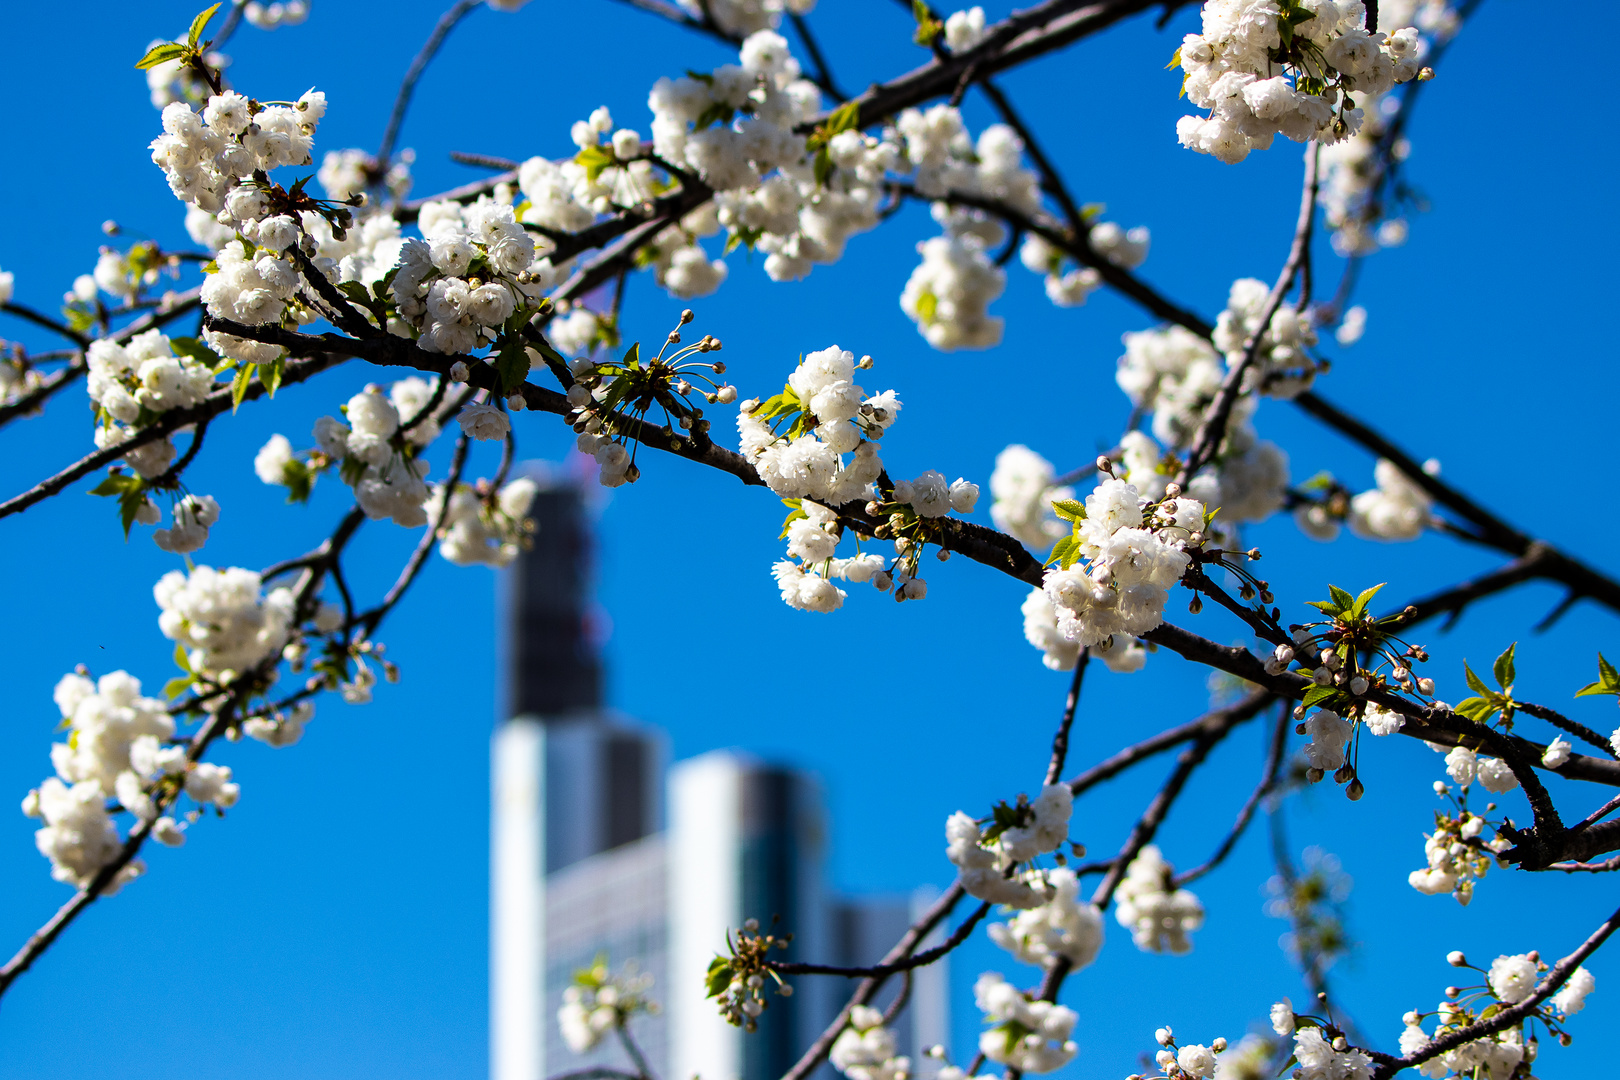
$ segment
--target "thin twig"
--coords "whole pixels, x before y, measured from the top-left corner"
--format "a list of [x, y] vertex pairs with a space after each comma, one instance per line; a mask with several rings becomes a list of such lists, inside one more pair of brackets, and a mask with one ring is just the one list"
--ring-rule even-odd
[[1258, 316], [1239, 363], [1231, 368], [1204, 416], [1187, 459], [1178, 475], [1178, 482], [1185, 485], [1214, 457], [1225, 436], [1231, 413], [1244, 389], [1244, 383], [1258, 359], [1262, 339], [1269, 329], [1271, 321], [1300, 270], [1308, 259], [1317, 199], [1319, 145], [1313, 142], [1305, 150], [1305, 171], [1298, 219], [1288, 257]]
[[474, 10], [482, 6], [482, 0], [459, 0], [440, 18], [421, 50], [413, 60], [398, 90], [375, 160], [378, 169], [383, 170], [387, 167], [417, 83], [450, 33], [460, 21]]
[[1068, 751], [1070, 731], [1076, 712], [1083, 684], [1084, 676], [1090, 660], [1090, 648], [1082, 648], [1078, 655], [1059, 726], [1054, 736], [1052, 749], [1044, 784], [1051, 785], [1058, 783], [1064, 767]]

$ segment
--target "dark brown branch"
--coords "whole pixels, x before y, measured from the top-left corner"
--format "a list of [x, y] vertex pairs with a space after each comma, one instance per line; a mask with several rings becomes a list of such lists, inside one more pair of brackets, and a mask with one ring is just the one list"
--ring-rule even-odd
[[1517, 702], [1520, 711], [1549, 723], [1568, 733], [1573, 734], [1612, 757], [1618, 757], [1611, 741], [1592, 729], [1570, 719], [1547, 707], [1527, 702]]

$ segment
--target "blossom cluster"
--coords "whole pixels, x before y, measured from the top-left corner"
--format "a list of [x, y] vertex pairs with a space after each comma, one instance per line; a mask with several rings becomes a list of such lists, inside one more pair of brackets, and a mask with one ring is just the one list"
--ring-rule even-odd
[[832, 1066], [851, 1080], [907, 1080], [912, 1071], [911, 1058], [897, 1054], [897, 1039], [895, 1033], [884, 1025], [883, 1012], [870, 1006], [858, 1005], [850, 1010], [849, 1025], [839, 1034], [830, 1051], [829, 1058]]
[[740, 36], [778, 27], [784, 13], [801, 16], [809, 13], [815, 8], [815, 0], [677, 0], [681, 8], [696, 19], [712, 19], [719, 28], [730, 36]]
[[564, 989], [557, 1016], [561, 1037], [574, 1054], [586, 1054], [610, 1032], [638, 1013], [657, 1011], [657, 1005], [646, 996], [653, 983], [653, 977], [629, 967], [622, 973], [610, 972], [604, 960], [599, 960], [590, 967], [576, 973], [572, 984]]
[[[240, 794], [228, 768], [188, 760], [185, 746], [171, 744], [177, 726], [163, 701], [141, 695], [140, 681], [120, 670], [94, 681], [76, 672], [59, 681], [54, 694], [69, 740], [52, 745], [51, 757], [56, 773], [24, 798], [23, 812], [45, 823], [36, 833], [36, 846], [51, 862], [54, 879], [82, 888], [119, 856], [123, 842], [106, 801], [111, 799], [148, 826], [152, 836], [170, 847], [184, 843], [183, 829], [172, 817], [161, 813], [155, 794], [164, 785], [171, 800], [182, 790], [196, 802], [224, 809], [233, 806]], [[114, 892], [145, 870], [140, 860], [130, 860], [110, 881], [103, 892]]]
[[1357, 132], [1364, 116], [1353, 94], [1376, 96], [1421, 74], [1420, 39], [1417, 29], [1409, 26], [1390, 35], [1365, 29], [1366, 5], [1356, 0], [1207, 0], [1202, 10], [1202, 33], [1187, 35], [1175, 56], [1184, 72], [1183, 93], [1209, 116], [1186, 115], [1176, 124], [1180, 144], [1228, 163], [1241, 162], [1251, 150], [1268, 148], [1277, 133], [1297, 142], [1335, 143]]
[[[1225, 377], [1220, 354], [1209, 343], [1179, 326], [1124, 334], [1125, 353], [1119, 361], [1115, 380], [1135, 406], [1152, 415], [1151, 433], [1168, 452], [1187, 452]], [[1219, 509], [1222, 526], [1265, 519], [1285, 504], [1289, 476], [1287, 455], [1278, 445], [1259, 438], [1251, 424], [1257, 397], [1245, 392], [1234, 403], [1224, 438], [1211, 462], [1188, 482], [1187, 495]], [[1298, 371], [1293, 365], [1301, 363], [1299, 322], [1289, 309], [1281, 309], [1262, 339], [1261, 363], [1255, 370], [1283, 376], [1261, 381], [1260, 388], [1284, 390]], [[1154, 498], [1168, 481], [1166, 453], [1139, 433], [1121, 442], [1129, 481]], [[1230, 366], [1242, 359], [1243, 342], [1258, 314], [1249, 278], [1235, 284], [1220, 323], [1219, 344], [1232, 347], [1225, 358]]]
[[1035, 799], [1026, 803], [1021, 797], [1016, 807], [999, 806], [992, 820], [983, 826], [963, 812], [954, 813], [946, 822], [947, 857], [957, 867], [964, 890], [978, 899], [1021, 909], [1034, 909], [1051, 899], [1045, 883], [1046, 873], [1039, 871], [1017, 876], [1015, 867], [1061, 847], [1067, 838], [1074, 799], [1066, 784], [1045, 785]]
[[[1496, 855], [1510, 847], [1512, 842], [1500, 836], [1488, 841], [1481, 839], [1488, 823], [1484, 817], [1460, 807], [1455, 815], [1436, 812], [1434, 831], [1425, 835], [1426, 867], [1409, 873], [1408, 882], [1415, 890], [1426, 895], [1449, 893], [1464, 907], [1471, 902], [1476, 882], [1485, 876]], [[1436, 781], [1436, 793], [1446, 794], [1450, 791], [1443, 782]]]
[[[431, 416], [420, 416], [433, 396], [434, 386], [416, 376], [393, 384], [386, 396], [378, 384], [371, 384], [350, 398], [342, 410], [348, 423], [325, 415], [314, 424], [313, 437], [328, 462], [341, 462], [340, 475], [353, 486], [357, 505], [373, 520], [388, 518], [405, 528], [415, 528], [428, 522], [426, 503], [431, 493], [425, 479], [431, 466], [419, 452], [438, 436], [440, 428]], [[402, 415], [406, 420], [421, 417], [420, 421], [407, 429], [402, 426]]]
[[[281, 323], [288, 315], [300, 322], [312, 321], [321, 315], [300, 296], [301, 275], [292, 253], [312, 246], [297, 214], [302, 206], [318, 207], [295, 186], [291, 192], [270, 181], [268, 174], [278, 167], [310, 164], [315, 129], [326, 110], [325, 94], [311, 90], [292, 103], [263, 105], [231, 90], [211, 96], [200, 114], [179, 101], [165, 106], [162, 116], [164, 133], [151, 143], [152, 161], [163, 169], [175, 197], [236, 233], [237, 240], [221, 245], [201, 296], [211, 316], [253, 326]], [[204, 336], [217, 353], [250, 363], [269, 363], [280, 355], [280, 349], [208, 329]], [[349, 222], [348, 211], [331, 211], [334, 221]], [[334, 269], [329, 265], [318, 267], [324, 274]]]
[[1146, 951], [1183, 954], [1191, 951], [1192, 945], [1189, 935], [1203, 925], [1204, 909], [1196, 895], [1176, 885], [1173, 868], [1164, 858], [1158, 847], [1150, 844], [1144, 847], [1130, 863], [1116, 893], [1116, 918], [1120, 925], [1129, 930], [1137, 947]]
[[1046, 872], [1047, 898], [1036, 907], [1017, 912], [1005, 923], [992, 923], [987, 930], [991, 940], [1023, 963], [1047, 967], [1066, 960], [1071, 971], [1077, 971], [1090, 965], [1099, 953], [1104, 939], [1103, 915], [1096, 905], [1082, 900], [1079, 895], [1080, 883], [1073, 869], [1059, 867]]
[[[1405, 1014], [1398, 1047], [1403, 1055], [1419, 1054], [1437, 1040], [1464, 1029], [1504, 1007], [1521, 1004], [1535, 992], [1548, 965], [1533, 953], [1499, 955], [1484, 972], [1484, 985], [1470, 991], [1454, 986], [1430, 1015], [1413, 1010]], [[1421, 1075], [1435, 1080], [1452, 1075], [1479, 1077], [1483, 1080], [1508, 1080], [1537, 1059], [1538, 1040], [1526, 1037], [1524, 1022], [1465, 1043], [1436, 1056], [1417, 1067]], [[1567, 1041], [1560, 1024], [1584, 1008], [1585, 1000], [1595, 986], [1595, 979], [1585, 967], [1578, 967], [1548, 1002], [1530, 1013]], [[1472, 967], [1461, 952], [1452, 952], [1447, 959], [1456, 968]], [[1437, 1021], [1431, 1032], [1422, 1026], [1431, 1019]]]
[[1207, 1080], [1219, 1076], [1227, 1080], [1232, 1060], [1224, 1057], [1228, 1049], [1228, 1040], [1219, 1036], [1210, 1045], [1196, 1044], [1178, 1045], [1172, 1029], [1167, 1026], [1157, 1029], [1154, 1040], [1162, 1047], [1155, 1055], [1155, 1062], [1168, 1080]]
[[415, 338], [422, 349], [439, 354], [466, 354], [492, 343], [513, 316], [537, 303], [556, 281], [550, 261], [536, 258], [537, 244], [518, 221], [512, 205], [486, 196], [467, 206], [445, 201], [425, 205], [417, 222], [423, 237], [406, 240], [400, 247], [390, 291], [400, 322], [389, 324], [391, 332]]
[[510, 565], [527, 543], [534, 523], [526, 517], [539, 486], [528, 477], [520, 477], [495, 490], [481, 483], [481, 488], [459, 484], [449, 498], [442, 521], [437, 514], [443, 493], [436, 485], [431, 494], [429, 523], [439, 532], [439, 552], [453, 564], [462, 566], [481, 564], [499, 568]]
[[988, 972], [981, 975], [974, 985], [975, 1001], [989, 1026], [980, 1036], [979, 1047], [987, 1059], [1025, 1073], [1045, 1073], [1054, 1071], [1069, 1063], [1078, 1051], [1078, 1046], [1070, 1037], [1078, 1017], [1072, 1009], [1044, 1000], [1033, 1000], [996, 973]]
[[[971, 513], [979, 496], [978, 486], [962, 478], [950, 483], [938, 470], [929, 470], [910, 481], [895, 481], [886, 493], [876, 487], [884, 468], [877, 446], [903, 406], [892, 389], [870, 397], [854, 380], [857, 370], [872, 367], [872, 360], [833, 346], [804, 356], [779, 395], [765, 401], [751, 399], [740, 404], [737, 422], [742, 456], [755, 466], [767, 486], [795, 508], [784, 530], [789, 555], [799, 559], [779, 561], [773, 569], [786, 604], [803, 610], [830, 611], [840, 606], [846, 594], [831, 581], [871, 582], [883, 591], [897, 583], [896, 599], [919, 599], [926, 595], [926, 583], [916, 574], [926, 524], [951, 512]], [[841, 530], [834, 508], [865, 499], [868, 513], [889, 519], [876, 533], [893, 539], [899, 562], [890, 570], [882, 557], [870, 552], [843, 559], [834, 558]]]
[[[1187, 549], [1200, 547], [1205, 537], [1206, 515], [1204, 504], [1168, 491], [1158, 502], [1144, 498], [1133, 484], [1110, 477], [1088, 495], [1083, 506], [1068, 503], [1068, 511], [1075, 523], [1075, 536], [1059, 542], [1059, 565], [1047, 569], [1042, 588], [1054, 611], [1056, 631], [1060, 637], [1083, 648], [1105, 644], [1112, 638], [1138, 637], [1161, 625], [1169, 589], [1179, 581], [1192, 560]], [[1062, 551], [1062, 544], [1071, 544], [1070, 552]]]
[[154, 587], [154, 596], [160, 609], [159, 630], [186, 652], [188, 670], [214, 683], [225, 684], [268, 658], [279, 654], [288, 641], [294, 620], [294, 597], [291, 590], [282, 586], [264, 594], [259, 573], [234, 566], [221, 570], [199, 565], [187, 573], [176, 570], [165, 574]]

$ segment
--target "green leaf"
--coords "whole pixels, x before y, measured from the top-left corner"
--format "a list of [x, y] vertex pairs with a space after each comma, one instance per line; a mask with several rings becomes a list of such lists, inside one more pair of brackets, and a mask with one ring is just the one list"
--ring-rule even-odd
[[164, 687], [164, 693], [167, 699], [172, 700], [179, 696], [196, 681], [194, 675], [186, 675], [173, 678], [167, 681]]
[[241, 363], [232, 382], [232, 389], [233, 413], [238, 409], [244, 398], [257, 366], [252, 363]]
[[919, 295], [916, 304], [916, 310], [919, 321], [924, 325], [933, 325], [937, 311], [938, 299], [931, 291], [925, 291]]
[[1358, 621], [1365, 615], [1368, 603], [1387, 583], [1381, 583], [1359, 593], [1352, 606], [1348, 618], [1352, 622]]
[[1457, 714], [1482, 723], [1486, 722], [1499, 710], [1499, 706], [1488, 699], [1483, 697], [1469, 697], [1458, 703], [1452, 710]]
[[146, 502], [145, 491], [138, 487], [122, 494], [119, 501], [120, 521], [126, 541], [139, 512]]
[[1072, 522], [1077, 522], [1086, 519], [1086, 511], [1083, 503], [1070, 499], [1052, 501], [1052, 508], [1059, 518]]
[[286, 357], [282, 356], [271, 362], [261, 378], [267, 390], [268, 396], [273, 398], [282, 381]]
[[628, 369], [635, 368], [639, 368], [639, 342], [633, 342], [625, 354], [622, 361], [622, 366]]
[[197, 48], [201, 35], [207, 24], [222, 5], [222, 3], [216, 3], [198, 14], [192, 22], [188, 32], [188, 41], [193, 50]]
[[1178, 46], [1170, 61], [1165, 67], [1166, 70], [1174, 69], [1182, 64], [1181, 47]]
[[695, 130], [703, 130], [717, 123], [728, 124], [734, 118], [736, 109], [722, 102], [715, 102], [703, 111], [698, 117], [694, 123]]
[[1494, 696], [1491, 690], [1472, 670], [1468, 663], [1464, 660], [1465, 676], [1468, 686], [1478, 694], [1487, 697]]
[[310, 496], [317, 474], [304, 462], [293, 457], [283, 465], [283, 483], [289, 488], [288, 503], [305, 503]]
[[1516, 648], [1516, 641], [1496, 658], [1493, 667], [1493, 673], [1497, 682], [1504, 690], [1512, 686], [1515, 680], [1515, 665], [1514, 660]]
[[803, 519], [808, 519], [808, 515], [803, 509], [794, 508], [787, 516], [784, 520], [778, 540], [784, 539], [788, 536], [791, 526], [795, 521]]
[[1339, 607], [1339, 612], [1342, 613], [1353, 607], [1355, 601], [1347, 591], [1336, 586], [1329, 584], [1330, 597]]
[[709, 966], [705, 977], [706, 997], [717, 997], [726, 992], [733, 978], [733, 971], [731, 963], [724, 957], [716, 956]]
[[829, 138], [844, 131], [857, 129], [859, 125], [860, 107], [858, 100], [850, 100], [833, 112], [829, 118], [823, 126]]
[[525, 382], [530, 369], [526, 348], [522, 339], [517, 335], [508, 335], [504, 340], [495, 361], [495, 369], [499, 379], [500, 391], [503, 397], [511, 395]]
[[1337, 711], [1339, 705], [1346, 703], [1347, 697], [1342, 690], [1333, 686], [1313, 686], [1306, 693], [1303, 699], [1303, 705], [1307, 708], [1319, 706]]
[[1307, 606], [1311, 606], [1328, 615], [1333, 616], [1338, 614], [1340, 609], [1335, 603], [1327, 601], [1306, 601]]
[[160, 64], [183, 57], [189, 53], [187, 47], [175, 42], [165, 42], [151, 48], [135, 65], [136, 69], [147, 70]]
[[203, 342], [196, 338], [186, 337], [170, 338], [170, 349], [177, 355], [186, 357], [217, 371], [217, 366], [222, 362], [222, 358]]
[[139, 490], [142, 486], [142, 482], [139, 477], [131, 474], [113, 473], [104, 478], [101, 483], [91, 490], [90, 494], [100, 496], [121, 496], [132, 489]]
[[1066, 561], [1073, 551], [1076, 542], [1072, 536], [1065, 536], [1056, 541], [1052, 549], [1050, 556], [1044, 565], [1060, 564], [1066, 570], [1070, 564]]
[[813, 164], [814, 179], [818, 188], [824, 187], [834, 171], [834, 164], [828, 151], [823, 147], [816, 152]]
[[1575, 697], [1606, 694], [1620, 696], [1620, 678], [1613, 666], [1608, 663], [1600, 652], [1598, 656], [1600, 680], [1590, 684], [1576, 693]]
[[599, 145], [582, 148], [575, 156], [574, 161], [585, 169], [588, 181], [594, 182], [606, 168], [617, 164], [616, 159], [610, 149]]
[[192, 669], [190, 665], [188, 656], [185, 649], [181, 644], [177, 643], [175, 648], [174, 659], [177, 666], [182, 671], [188, 674], [192, 674]]

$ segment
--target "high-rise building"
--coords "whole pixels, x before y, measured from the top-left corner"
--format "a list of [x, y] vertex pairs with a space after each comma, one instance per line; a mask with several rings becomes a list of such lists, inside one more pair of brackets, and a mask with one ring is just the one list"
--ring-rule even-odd
[[[774, 998], [751, 1035], [728, 1025], [704, 994], [704, 971], [731, 931], [750, 918], [794, 932], [789, 958], [851, 966], [875, 964], [911, 923], [914, 904], [904, 900], [833, 897], [820, 879], [825, 832], [819, 788], [808, 774], [723, 750], [678, 763], [668, 770], [668, 828], [664, 827], [665, 740], [659, 732], [606, 710], [602, 700], [602, 665], [589, 633], [589, 530], [581, 491], [570, 484], [551, 483], [535, 499], [536, 544], [507, 571], [503, 583], [505, 707], [492, 743], [491, 911], [491, 1063], [493, 1080], [537, 1080], [596, 1064], [625, 1065], [619, 1049], [608, 1044], [578, 1056], [563, 1043], [555, 1017], [574, 972], [604, 955], [616, 969], [629, 963], [652, 975], [660, 1013], [636, 1019], [632, 1030], [654, 1073], [666, 1080], [775, 1080], [834, 1015], [848, 987], [828, 979], [797, 979], [792, 998]], [[915, 973], [910, 1007], [896, 1026], [902, 1051], [913, 1053], [945, 1037], [945, 969], [937, 964]]]

